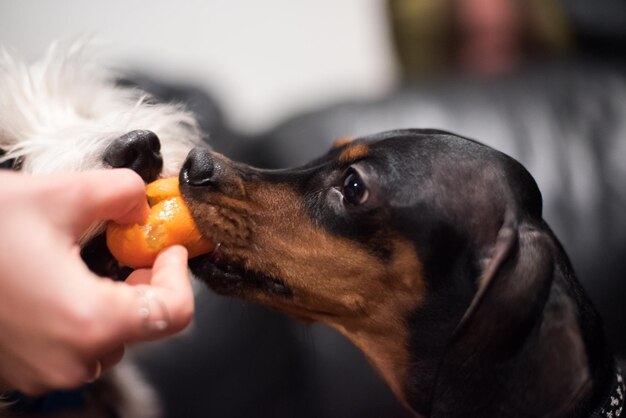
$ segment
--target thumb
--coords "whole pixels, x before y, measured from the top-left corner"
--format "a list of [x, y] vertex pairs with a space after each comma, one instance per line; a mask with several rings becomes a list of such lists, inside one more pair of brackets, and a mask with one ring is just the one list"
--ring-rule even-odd
[[150, 340], [174, 334], [185, 328], [192, 320], [194, 309], [194, 300], [187, 265], [187, 250], [181, 246], [174, 246], [166, 249], [159, 254], [151, 271], [151, 276], [149, 282], [145, 276], [145, 270], [138, 272], [144, 276], [133, 285], [119, 283], [118, 309], [113, 310], [118, 312], [118, 317], [115, 321], [120, 325], [121, 340], [126, 341], [139, 341]]

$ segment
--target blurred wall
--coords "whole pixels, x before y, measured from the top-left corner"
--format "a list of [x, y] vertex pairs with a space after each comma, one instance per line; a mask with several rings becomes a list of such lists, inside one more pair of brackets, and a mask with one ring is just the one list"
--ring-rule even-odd
[[90, 35], [105, 43], [113, 61], [168, 80], [197, 84], [211, 91], [224, 107], [228, 118], [236, 127], [248, 131], [266, 128], [287, 115], [314, 104], [327, 103], [346, 96], [359, 98], [375, 95], [388, 87], [394, 78], [393, 60], [389, 48], [383, 0], [182, 0], [178, 1], [156, 0], [95, 0], [75, 1], [1, 0], [0, 5], [0, 44], [15, 50], [30, 60], [38, 57], [53, 40]]

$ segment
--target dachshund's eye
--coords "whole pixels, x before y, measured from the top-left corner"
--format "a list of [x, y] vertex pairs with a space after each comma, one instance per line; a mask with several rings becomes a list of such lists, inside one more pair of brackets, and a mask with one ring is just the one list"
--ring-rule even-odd
[[359, 205], [365, 203], [369, 196], [369, 192], [364, 182], [358, 172], [351, 167], [347, 172], [343, 182], [343, 187], [342, 191], [345, 202], [351, 205]]

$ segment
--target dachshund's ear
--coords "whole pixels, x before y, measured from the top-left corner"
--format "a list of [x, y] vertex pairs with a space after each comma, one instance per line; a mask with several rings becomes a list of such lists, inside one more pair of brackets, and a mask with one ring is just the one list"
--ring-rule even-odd
[[517, 349], [539, 318], [548, 297], [555, 271], [552, 236], [542, 227], [535, 227], [526, 223], [519, 223], [514, 215], [509, 213], [497, 236], [490, 258], [479, 280], [477, 292], [455, 332], [453, 339], [476, 348], [482, 345], [483, 352], [505, 357], [508, 351]]
[[[510, 213], [499, 231], [487, 265], [479, 279], [478, 290], [452, 337], [439, 367], [437, 379], [432, 395], [437, 410], [432, 411], [431, 417], [457, 417], [449, 411], [461, 407], [466, 416], [522, 416], [512, 412], [517, 407], [529, 413], [523, 416], [567, 416], [554, 412], [572, 406], [572, 393], [578, 393], [587, 381], [586, 356], [577, 332], [576, 308], [567, 295], [560, 278], [562, 265], [555, 261], [559, 251], [552, 234], [542, 221], [519, 221]], [[559, 347], [567, 347], [567, 352], [559, 351]]]

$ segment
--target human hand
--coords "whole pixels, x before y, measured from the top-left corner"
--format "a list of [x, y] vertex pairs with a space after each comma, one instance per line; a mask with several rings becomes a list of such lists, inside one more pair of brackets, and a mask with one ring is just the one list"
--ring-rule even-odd
[[0, 304], [0, 389], [18, 389], [29, 394], [38, 394], [49, 390], [75, 387], [94, 378], [101, 368], [107, 369], [122, 358], [125, 343], [156, 339], [178, 332], [188, 325], [193, 315], [193, 296], [188, 276], [186, 250], [182, 246], [170, 247], [159, 255], [152, 269], [135, 270], [125, 282], [115, 282], [92, 274], [81, 259], [78, 239], [92, 223], [103, 220], [113, 220], [119, 223], [143, 222], [149, 210], [146, 202], [144, 185], [140, 177], [130, 170], [118, 169], [39, 177], [34, 177], [12, 172], [0, 173]]

